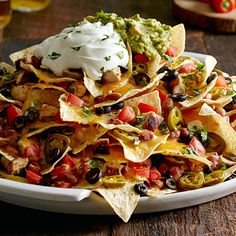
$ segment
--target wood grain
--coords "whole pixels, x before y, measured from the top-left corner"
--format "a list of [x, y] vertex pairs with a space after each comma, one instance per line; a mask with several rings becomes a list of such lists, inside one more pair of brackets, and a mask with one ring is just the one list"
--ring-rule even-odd
[[[13, 235], [73, 235], [90, 236], [94, 235], [99, 236], [145, 236], [152, 235], [165, 236], [174, 235], [181, 236], [186, 235], [209, 236], [236, 235], [236, 219], [235, 215], [236, 207], [236, 193], [224, 198], [197, 206], [166, 212], [133, 215], [127, 224], [123, 223], [117, 216], [86, 216], [54, 213], [35, 210], [24, 208], [1, 202], [0, 207], [1, 216], [0, 235], [8, 236]], [[124, 16], [129, 16], [139, 12], [144, 17], [153, 17], [158, 19], [165, 23], [174, 25], [179, 22], [172, 16], [171, 0], [146, 1], [142, 0], [131, 1], [109, 0], [110, 1], [100, 0], [87, 1], [83, 0], [54, 0], [48, 8], [40, 12], [26, 14], [14, 13], [11, 22], [4, 31], [2, 43], [0, 45], [0, 59], [7, 60], [9, 53], [36, 43], [42, 39], [52, 34], [58, 33], [66, 24], [76, 22], [88, 14], [92, 14], [101, 9], [112, 12], [116, 12]], [[218, 62], [218, 67], [223, 69], [231, 74], [236, 74], [235, 58], [236, 46], [236, 35], [231, 35], [215, 34], [187, 27], [186, 51], [190, 51], [211, 54], [217, 58]]]
[[177, 17], [185, 23], [195, 25], [201, 28], [219, 32], [223, 32], [234, 33], [236, 32], [236, 10], [234, 10], [228, 13], [221, 14], [217, 13], [211, 8], [210, 4], [203, 3], [198, 1], [199, 0], [174, 0], [173, 3], [173, 11], [176, 17]]

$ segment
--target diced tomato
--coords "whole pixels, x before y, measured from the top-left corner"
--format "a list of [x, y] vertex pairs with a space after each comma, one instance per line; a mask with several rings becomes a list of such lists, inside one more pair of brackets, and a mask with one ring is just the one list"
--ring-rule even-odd
[[156, 106], [154, 106], [144, 103], [142, 103], [142, 102], [138, 104], [138, 107], [141, 113], [146, 113], [152, 111], [156, 113], [157, 113], [158, 109]]
[[40, 175], [41, 167], [38, 165], [30, 163], [28, 169], [29, 170], [39, 175]]
[[135, 61], [141, 63], [145, 63], [149, 61], [148, 57], [144, 54], [138, 53], [137, 52], [134, 56]]
[[67, 164], [71, 166], [74, 166], [75, 164], [75, 160], [67, 154], [63, 157], [62, 162], [63, 164]]
[[57, 187], [66, 188], [71, 188], [72, 186], [72, 184], [68, 182], [63, 181], [61, 182], [55, 182], [55, 186]]
[[69, 103], [73, 105], [78, 107], [82, 107], [83, 103], [84, 103], [83, 100], [71, 93], [69, 93], [67, 97], [67, 103]]
[[30, 158], [34, 161], [36, 161], [40, 160], [41, 154], [40, 156], [41, 152], [40, 148], [37, 144], [33, 143], [35, 144], [31, 144], [24, 149], [24, 155], [25, 157]]
[[201, 120], [201, 117], [199, 115], [199, 111], [195, 109], [187, 109], [185, 110], [181, 110], [183, 117], [185, 122], [188, 123], [194, 120]]
[[135, 114], [132, 107], [125, 107], [119, 112], [118, 117], [118, 119], [124, 122], [128, 122], [132, 121], [135, 117]]
[[160, 172], [154, 167], [152, 167], [149, 172], [149, 179], [148, 177], [149, 181], [160, 180], [161, 176]]
[[7, 120], [9, 125], [12, 126], [13, 126], [13, 124], [15, 120], [16, 117], [22, 115], [22, 113], [21, 109], [12, 104], [7, 108]]
[[158, 169], [161, 174], [165, 174], [168, 170], [168, 165], [165, 163], [161, 163], [158, 168]]
[[158, 90], [160, 99], [161, 101], [161, 103], [168, 98], [168, 93], [162, 90], [162, 89], [157, 88], [154, 90]]
[[227, 86], [227, 82], [223, 76], [222, 75], [218, 75], [216, 82], [216, 84], [214, 85], [223, 87]]
[[141, 166], [135, 166], [131, 168], [132, 172], [135, 174], [139, 176], [144, 177], [148, 179], [149, 177], [149, 171], [150, 171], [149, 167]]
[[182, 175], [184, 171], [184, 170], [183, 166], [173, 166], [169, 169], [170, 175], [171, 175], [173, 179], [178, 180]]
[[199, 141], [194, 135], [190, 141], [189, 145], [191, 149], [195, 151], [200, 155], [204, 155], [206, 152], [206, 150], [200, 141]]
[[165, 54], [172, 57], [175, 57], [177, 53], [178, 49], [175, 47], [171, 45], [170, 45], [168, 49], [166, 50]]
[[66, 176], [68, 173], [70, 169], [70, 166], [66, 164], [62, 164], [62, 165], [56, 167], [52, 170], [51, 174], [52, 176], [52, 180], [55, 181], [63, 180]]
[[195, 66], [194, 62], [190, 62], [190, 63], [185, 64], [181, 66], [178, 70], [179, 73], [186, 73], [184, 74], [192, 73], [196, 71], [196, 64]]
[[40, 184], [43, 178], [43, 177], [37, 174], [30, 170], [28, 170], [26, 174], [26, 177], [29, 182], [35, 184]]

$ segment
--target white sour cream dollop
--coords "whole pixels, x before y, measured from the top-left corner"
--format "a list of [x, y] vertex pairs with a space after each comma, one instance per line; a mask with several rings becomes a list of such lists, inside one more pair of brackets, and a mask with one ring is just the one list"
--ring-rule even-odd
[[119, 33], [113, 30], [113, 22], [102, 26], [101, 22], [91, 23], [86, 20], [84, 20], [74, 27], [65, 28], [62, 32], [57, 35], [48, 38], [38, 45], [33, 54], [37, 57], [42, 58], [42, 65], [50, 69], [57, 75], [61, 76], [64, 70], [81, 68], [92, 80], [100, 80], [104, 72], [115, 68], [118, 66], [126, 67], [128, 62], [128, 51]]

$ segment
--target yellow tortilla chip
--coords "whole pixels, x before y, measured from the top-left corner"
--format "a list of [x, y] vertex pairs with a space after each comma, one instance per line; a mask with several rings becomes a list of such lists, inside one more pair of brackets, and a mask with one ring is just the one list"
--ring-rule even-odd
[[30, 64], [26, 64], [22, 62], [21, 63], [21, 67], [26, 70], [29, 71], [33, 72], [35, 74], [38, 79], [39, 77], [39, 82], [50, 83], [60, 83], [66, 81], [72, 82], [77, 80], [76, 79], [67, 77], [59, 77], [50, 72], [45, 70], [45, 71], [37, 69], [32, 65]]
[[179, 24], [171, 28], [171, 43], [169, 43], [177, 49], [177, 52], [176, 57], [180, 56], [184, 51], [185, 49], [185, 45], [186, 37], [185, 28], [183, 24]]
[[18, 101], [19, 100], [9, 99], [5, 97], [1, 94], [0, 95], [0, 101], [1, 101], [13, 104], [17, 105], [22, 106], [22, 102]]
[[159, 135], [161, 136], [154, 135], [154, 136], [151, 140], [147, 141], [141, 140], [138, 139], [137, 135], [133, 135], [130, 133], [125, 132], [117, 130], [113, 130], [115, 131], [109, 133], [112, 137], [119, 141], [123, 148], [124, 152], [125, 158], [133, 162], [142, 162], [149, 158], [149, 157], [159, 145], [167, 141], [168, 135]]
[[229, 158], [233, 158], [232, 155], [235, 156], [236, 154], [236, 133], [235, 131], [227, 121], [217, 113], [209, 106], [207, 104], [203, 104], [199, 112], [199, 115], [207, 118], [206, 120], [206, 124], [209, 132], [215, 133], [219, 136], [225, 141], [226, 147], [224, 151], [226, 156]]
[[216, 81], [216, 79], [214, 80], [212, 80], [211, 83], [210, 83], [203, 88], [200, 90], [202, 90], [200, 94], [196, 96], [192, 97], [191, 97], [188, 99], [182, 102], [179, 103], [184, 107], [188, 108], [193, 106], [199, 103], [209, 92], [215, 85]]
[[159, 92], [156, 90], [147, 94], [141, 95], [142, 96], [132, 98], [124, 101], [125, 105], [128, 106], [134, 107], [138, 107], [138, 106], [140, 102], [145, 103], [152, 106], [157, 107], [158, 111], [157, 110], [157, 114], [161, 115], [162, 114], [161, 103], [159, 95]]
[[189, 146], [183, 143], [180, 143], [175, 141], [167, 140], [166, 142], [160, 145], [155, 149], [155, 153], [158, 154], [174, 156], [190, 159], [198, 161], [203, 163], [209, 166], [213, 163], [204, 156], [200, 156], [191, 154], [188, 153], [189, 147]]
[[31, 57], [33, 54], [33, 52], [37, 46], [38, 45], [34, 45], [30, 47], [24, 49], [11, 54], [9, 55], [11, 56], [9, 56], [12, 61], [12, 62], [16, 62], [19, 59], [26, 57]]
[[93, 143], [97, 140], [103, 135], [107, 132], [107, 130], [101, 126], [93, 125], [86, 125], [88, 126], [81, 125], [81, 127], [79, 127], [76, 129], [75, 134], [72, 135], [71, 140], [72, 144], [71, 145], [73, 152], [73, 154], [77, 154], [78, 153], [84, 149], [89, 145]]
[[228, 169], [224, 170], [224, 180], [225, 180], [229, 177], [234, 173], [236, 172], [236, 165], [229, 167]]
[[126, 182], [124, 186], [119, 188], [109, 188], [109, 189], [102, 187], [96, 189], [95, 191], [102, 195], [104, 198], [110, 205], [115, 212], [124, 222], [128, 222], [139, 201], [140, 197], [140, 195], [135, 193], [133, 189], [134, 184], [129, 182]]

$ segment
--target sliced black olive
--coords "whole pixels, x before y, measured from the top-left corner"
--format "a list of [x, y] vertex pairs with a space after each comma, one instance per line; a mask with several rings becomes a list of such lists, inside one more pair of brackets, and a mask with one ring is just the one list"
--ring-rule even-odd
[[233, 107], [236, 103], [236, 96], [234, 96], [233, 98], [232, 96], [232, 101], [226, 105], [225, 104], [224, 108], [227, 112], [232, 110]]
[[67, 136], [69, 136], [75, 133], [75, 129], [74, 128], [69, 126], [64, 126], [66, 127], [61, 127], [61, 133]]
[[161, 79], [164, 81], [168, 81], [169, 82], [177, 78], [179, 74], [176, 70], [174, 70], [167, 68], [166, 71], [167, 71], [166, 75]]
[[167, 71], [167, 72], [171, 70], [168, 68], [168, 67], [164, 66], [162, 67], [158, 70], [158, 74], [162, 73], [166, 71]]
[[17, 130], [21, 129], [25, 127], [27, 123], [27, 117], [23, 115], [20, 115], [16, 117], [13, 124], [14, 128]]
[[210, 167], [209, 166], [205, 166], [203, 170], [205, 174], [209, 174], [213, 172], [212, 171]]
[[96, 107], [95, 109], [95, 113], [98, 115], [104, 114], [104, 110], [103, 107]]
[[10, 88], [6, 87], [3, 87], [0, 89], [0, 93], [5, 97], [11, 97], [11, 93]]
[[128, 69], [122, 66], [119, 66], [121, 71], [121, 73], [125, 73], [129, 70]]
[[208, 77], [206, 83], [207, 81], [207, 84], [211, 83], [212, 81], [218, 77], [218, 74], [214, 72], [215, 73], [213, 73]]
[[119, 102], [115, 104], [114, 104], [110, 107], [115, 110], [118, 110], [124, 108], [124, 102], [122, 101], [120, 102]]
[[143, 196], [147, 195], [148, 189], [148, 187], [143, 183], [137, 183], [139, 184], [135, 184], [134, 187], [134, 191], [142, 196]]
[[188, 97], [189, 96], [185, 93], [173, 93], [170, 97], [172, 98], [174, 102], [180, 102], [185, 101]]
[[168, 188], [172, 189], [173, 190], [177, 189], [177, 185], [176, 181], [172, 178], [167, 178], [165, 182]]
[[30, 107], [26, 110], [25, 115], [30, 123], [31, 122], [32, 122], [38, 119], [39, 115], [39, 111], [37, 109], [33, 107]]
[[97, 146], [93, 152], [95, 154], [109, 154], [110, 152], [109, 148], [107, 146], [103, 145], [98, 145], [100, 146]]
[[110, 113], [112, 110], [111, 106], [105, 106], [103, 107], [104, 113]]
[[8, 74], [7, 73], [6, 67], [5, 69], [3, 66], [0, 66], [0, 75]]
[[146, 86], [146, 85], [150, 83], [150, 77], [145, 73], [140, 73], [136, 74], [133, 76], [135, 80], [136, 85]]
[[50, 150], [49, 151], [46, 155], [46, 159], [47, 163], [53, 163], [59, 159], [61, 157], [62, 153], [60, 149], [58, 148], [54, 148]]
[[93, 168], [89, 170], [86, 174], [86, 179], [88, 183], [93, 184], [97, 183], [101, 177], [102, 175], [102, 174], [99, 168]]

